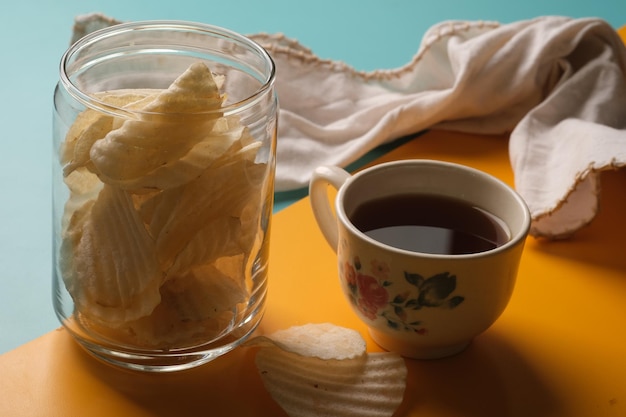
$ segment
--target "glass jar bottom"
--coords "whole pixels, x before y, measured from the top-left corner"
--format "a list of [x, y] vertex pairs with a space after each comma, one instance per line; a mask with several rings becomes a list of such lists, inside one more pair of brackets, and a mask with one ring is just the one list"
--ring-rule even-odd
[[216, 339], [189, 347], [168, 349], [143, 349], [112, 343], [110, 340], [106, 342], [98, 338], [94, 338], [90, 333], [73, 318], [63, 321], [64, 326], [78, 343], [90, 354], [97, 359], [106, 363], [123, 369], [146, 372], [161, 373], [181, 371], [196, 367], [214, 360], [231, 351], [245, 342], [256, 329], [261, 321], [263, 314], [257, 311], [249, 315], [235, 327]]

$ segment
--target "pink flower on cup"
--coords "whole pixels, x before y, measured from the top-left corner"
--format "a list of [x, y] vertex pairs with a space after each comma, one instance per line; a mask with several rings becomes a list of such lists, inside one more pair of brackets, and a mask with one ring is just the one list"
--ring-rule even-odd
[[348, 296], [351, 303], [363, 316], [373, 321], [381, 318], [386, 320], [387, 326], [393, 329], [413, 332], [423, 336], [428, 335], [428, 330], [420, 319], [415, 316], [415, 312], [428, 308], [438, 308], [451, 309], [455, 308], [464, 302], [465, 297], [453, 294], [456, 289], [456, 275], [448, 271], [426, 276], [420, 275], [419, 273], [404, 271], [404, 280], [409, 286], [398, 289], [394, 282], [390, 280], [391, 268], [386, 262], [375, 259], [370, 260], [370, 275], [365, 274], [363, 266], [359, 256], [355, 254], [350, 261], [345, 261], [340, 270], [340, 274], [349, 291]]
[[379, 282], [376, 278], [359, 273], [356, 277], [356, 281], [359, 297], [357, 300], [357, 304], [360, 311], [369, 319], [374, 320], [377, 318], [379, 309], [387, 306], [389, 299], [389, 295], [387, 291]]

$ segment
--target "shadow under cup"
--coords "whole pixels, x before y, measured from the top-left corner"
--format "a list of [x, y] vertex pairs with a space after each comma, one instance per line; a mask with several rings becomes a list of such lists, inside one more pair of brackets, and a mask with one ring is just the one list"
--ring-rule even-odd
[[[513, 292], [519, 263], [530, 224], [530, 215], [522, 198], [505, 183], [483, 172], [464, 166], [439, 161], [411, 160], [382, 164], [365, 170], [347, 179], [339, 189], [336, 199], [338, 234], [337, 250], [339, 271], [342, 288], [356, 314], [366, 323], [373, 339], [382, 347], [407, 357], [425, 359], [444, 357], [460, 352], [478, 335], [491, 326], [505, 309]], [[453, 198], [492, 214], [506, 224], [509, 234], [508, 239], [491, 250], [454, 255], [415, 252], [383, 244], [360, 231], [350, 220], [357, 208], [369, 201], [393, 196], [419, 194]]]

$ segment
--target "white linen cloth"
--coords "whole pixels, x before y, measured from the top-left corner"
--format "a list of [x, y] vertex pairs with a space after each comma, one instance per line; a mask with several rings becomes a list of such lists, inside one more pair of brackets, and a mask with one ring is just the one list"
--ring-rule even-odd
[[[380, 144], [427, 129], [444, 129], [483, 134], [511, 133], [509, 147], [516, 188], [528, 204], [533, 220], [531, 235], [555, 238], [569, 236], [593, 219], [597, 211], [600, 170], [626, 166], [626, 49], [616, 31], [603, 20], [591, 18], [579, 19], [548, 16], [514, 23], [450, 21], [435, 25], [424, 34], [417, 53], [409, 63], [397, 69], [360, 72], [341, 62], [322, 59], [296, 41], [282, 35], [254, 34], [248, 35], [267, 49], [275, 61], [277, 69], [276, 85], [280, 104], [276, 184], [278, 191], [306, 187], [313, 169], [320, 165], [347, 166]], [[112, 19], [90, 15], [76, 18], [75, 38], [102, 25], [113, 24]]]

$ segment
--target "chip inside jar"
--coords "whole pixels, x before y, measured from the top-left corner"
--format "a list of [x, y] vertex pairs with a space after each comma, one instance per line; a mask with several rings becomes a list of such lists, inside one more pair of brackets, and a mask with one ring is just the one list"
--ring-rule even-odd
[[240, 318], [250, 296], [249, 267], [263, 233], [260, 222], [266, 163], [256, 161], [261, 145], [236, 116], [226, 115], [221, 111], [225, 97], [221, 90], [225, 77], [213, 74], [203, 62], [193, 64], [165, 90], [144, 89], [103, 91], [92, 95], [100, 103], [127, 111], [132, 117], [118, 117], [92, 109], [82, 111], [68, 131], [60, 153], [64, 176], [70, 194], [65, 207], [59, 267], [67, 289], [75, 302], [77, 319], [92, 330], [131, 345], [163, 349], [187, 346], [221, 336], [227, 327]]

